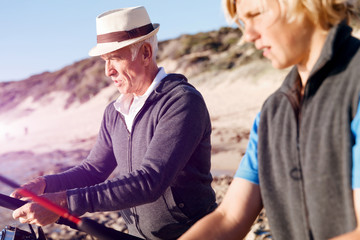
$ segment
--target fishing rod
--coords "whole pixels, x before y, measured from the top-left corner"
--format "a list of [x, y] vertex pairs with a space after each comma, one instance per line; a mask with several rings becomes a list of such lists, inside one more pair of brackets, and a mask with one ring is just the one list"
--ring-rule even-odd
[[[91, 219], [83, 217], [84, 218], [80, 218], [69, 213], [66, 209], [59, 206], [53, 203], [47, 199], [43, 197], [38, 196], [34, 193], [22, 187], [18, 184], [11, 180], [4, 177], [5, 176], [0, 175], [0, 182], [1, 182], [13, 188], [18, 189], [18, 192], [25, 197], [29, 197], [35, 202], [39, 204], [43, 207], [61, 216], [58, 222], [59, 224], [63, 224], [71, 227], [75, 229], [80, 230], [100, 239], [109, 240], [117, 239], [120, 240], [141, 240], [141, 238], [136, 237], [116, 230], [105, 226]], [[18, 208], [27, 203], [27, 202], [7, 196], [0, 194], [0, 205], [13, 210]]]
[[[18, 208], [19, 208], [29, 202], [27, 201], [26, 201], [14, 198], [0, 193], [0, 206], [7, 209], [14, 210]], [[58, 221], [55, 223], [68, 226], [73, 229], [78, 230], [77, 225], [66, 218], [60, 217]]]

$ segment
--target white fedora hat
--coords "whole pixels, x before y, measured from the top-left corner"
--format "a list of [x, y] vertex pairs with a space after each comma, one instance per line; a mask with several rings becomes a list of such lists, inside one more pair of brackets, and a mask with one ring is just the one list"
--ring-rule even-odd
[[151, 23], [149, 16], [146, 10], [143, 6], [138, 6], [140, 7], [125, 8], [108, 11], [100, 15], [96, 18], [97, 41], [97, 45], [89, 51], [89, 56], [99, 56], [117, 50], [148, 38], [157, 33], [160, 25]]

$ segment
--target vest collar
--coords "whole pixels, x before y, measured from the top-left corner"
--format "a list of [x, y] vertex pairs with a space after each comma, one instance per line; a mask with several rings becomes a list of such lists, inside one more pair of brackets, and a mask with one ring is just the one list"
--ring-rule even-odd
[[[336, 59], [336, 55], [341, 51], [341, 47], [345, 44], [351, 36], [352, 29], [353, 28], [349, 27], [344, 21], [332, 28], [329, 32], [322, 50], [319, 58], [313, 68], [309, 76], [307, 83], [307, 85], [313, 83], [311, 82], [317, 80], [312, 78], [313, 76], [324, 68], [328, 64]], [[298, 71], [297, 66], [294, 66], [289, 73], [286, 78], [281, 87], [281, 91], [287, 94], [296, 94], [298, 98], [300, 90], [302, 86], [301, 80]]]
[[332, 28], [329, 32], [319, 58], [312, 70], [310, 74], [310, 76], [311, 76], [318, 71], [332, 59], [333, 59], [335, 55], [336, 55], [340, 48], [351, 36], [352, 28], [345, 23], [345, 21], [344, 21]]

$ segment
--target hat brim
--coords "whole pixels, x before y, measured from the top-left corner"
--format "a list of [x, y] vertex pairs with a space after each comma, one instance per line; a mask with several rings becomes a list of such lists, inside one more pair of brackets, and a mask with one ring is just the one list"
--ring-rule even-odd
[[130, 45], [144, 40], [156, 34], [159, 30], [160, 25], [158, 24], [153, 24], [154, 30], [146, 35], [136, 38], [131, 39], [124, 41], [119, 42], [99, 43], [89, 51], [89, 55], [92, 56], [99, 56], [118, 50], [122, 48]]

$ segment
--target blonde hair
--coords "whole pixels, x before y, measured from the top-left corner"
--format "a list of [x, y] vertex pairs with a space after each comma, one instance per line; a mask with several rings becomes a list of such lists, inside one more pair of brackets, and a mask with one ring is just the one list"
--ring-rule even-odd
[[[297, 17], [301, 17], [306, 15], [316, 24], [320, 26], [325, 30], [327, 30], [345, 20], [350, 24], [352, 20], [353, 22], [359, 22], [359, 15], [360, 17], [359, 8], [359, 0], [278, 0], [282, 11], [286, 16], [289, 21], [294, 21]], [[237, 21], [236, 0], [223, 0], [223, 7], [227, 20], [231, 23]], [[284, 13], [284, 8], [288, 10]], [[264, 4], [265, 0], [261, 2]]]

